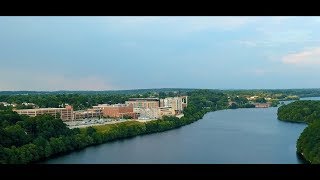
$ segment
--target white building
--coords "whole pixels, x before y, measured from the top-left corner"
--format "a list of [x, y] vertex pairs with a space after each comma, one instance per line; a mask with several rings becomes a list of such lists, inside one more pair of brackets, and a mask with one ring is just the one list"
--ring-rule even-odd
[[183, 110], [186, 106], [187, 108], [188, 97], [186, 96], [182, 96], [180, 97], [169, 97], [164, 99], [160, 99], [160, 107], [170, 107], [174, 109], [176, 113], [176, 114], [180, 114]]

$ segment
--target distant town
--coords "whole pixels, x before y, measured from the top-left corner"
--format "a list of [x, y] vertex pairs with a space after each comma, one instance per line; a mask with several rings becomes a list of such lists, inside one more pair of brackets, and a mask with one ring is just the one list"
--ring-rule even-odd
[[[32, 103], [22, 103], [22, 105], [31, 107], [33, 108], [27, 109], [17, 109], [13, 108], [13, 112], [14, 111], [21, 115], [25, 115], [33, 117], [44, 114], [49, 114], [53, 116], [62, 120], [72, 128], [77, 127], [84, 127], [90, 125], [104, 124], [110, 122], [114, 122], [131, 119], [141, 121], [161, 119], [164, 116], [175, 116], [179, 118], [183, 117], [183, 109], [187, 107], [188, 101], [188, 96], [181, 96], [179, 97], [168, 97], [163, 99], [155, 98], [131, 98], [123, 104], [99, 104], [90, 108], [83, 110], [74, 111], [72, 106], [68, 104], [65, 104], [65, 107], [55, 108], [38, 108], [36, 104]], [[4, 106], [12, 106], [16, 108], [17, 104], [10, 104], [6, 102], [0, 102]]]
[[[130, 98], [122, 103], [97, 104], [93, 105], [89, 108], [85, 108], [74, 110], [73, 106], [67, 103], [60, 104], [59, 107], [54, 107], [40, 108], [36, 103], [25, 102], [18, 104], [14, 103], [0, 102], [0, 105], [6, 107], [11, 107], [13, 111], [17, 112], [18, 114], [33, 117], [44, 114], [48, 114], [60, 119], [67, 124], [69, 128], [74, 128], [116, 123], [126, 121], [138, 121], [142, 122], [160, 119], [166, 116], [174, 116], [180, 118], [184, 116], [183, 111], [188, 106], [188, 96], [184, 95], [177, 95], [177, 96], [161, 98], [156, 97]], [[230, 109], [243, 108], [263, 108], [274, 107], [280, 104], [279, 99], [288, 100], [299, 99], [299, 97], [294, 95], [289, 96], [281, 94], [274, 94], [262, 93], [253, 95], [237, 93], [234, 94], [230, 93], [228, 97], [228, 106]]]
[[[45, 160], [59, 154], [82, 149], [86, 147], [135, 136], [161, 132], [181, 127], [205, 118], [206, 113], [228, 109], [251, 108], [268, 108], [264, 110], [255, 110], [253, 115], [260, 112], [270, 112], [270, 118], [274, 118], [273, 114], [279, 109], [283, 109], [282, 118], [289, 119], [295, 118], [299, 120], [303, 118], [302, 114], [309, 113], [310, 119], [317, 118], [317, 113], [312, 113], [314, 108], [311, 103], [307, 108], [292, 108], [299, 113], [291, 118], [287, 118], [291, 111], [287, 111], [286, 104], [298, 100], [302, 97], [313, 97], [320, 96], [320, 89], [249, 90], [220, 90], [200, 89], [196, 90], [190, 89], [145, 89], [141, 90], [131, 90], [119, 92], [64, 92], [0, 92], [0, 110], [1, 140], [0, 150], [3, 154], [0, 159], [0, 164], [7, 164], [28, 163]], [[261, 123], [259, 116], [251, 118], [238, 116], [244, 124], [250, 120], [250, 124]], [[250, 111], [244, 109], [235, 111], [231, 110], [220, 113], [245, 114]], [[227, 125], [237, 125], [236, 121], [230, 121]], [[267, 121], [273, 127], [274, 120]], [[219, 123], [221, 119], [217, 119], [215, 123]], [[276, 109], [276, 107], [283, 104], [284, 105]]]

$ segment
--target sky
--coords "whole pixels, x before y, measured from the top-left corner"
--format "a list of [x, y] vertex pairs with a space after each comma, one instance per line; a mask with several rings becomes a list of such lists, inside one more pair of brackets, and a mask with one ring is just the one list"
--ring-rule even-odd
[[41, 17], [4, 17], [0, 18], [0, 91], [11, 90], [35, 90], [39, 91], [72, 90], [111, 90], [157, 88], [195, 88], [218, 89], [255, 89], [320, 88], [320, 17], [271, 16], [267, 17], [225, 16], [200, 17], [158, 16], [125, 16], [65, 17], [61, 16]]

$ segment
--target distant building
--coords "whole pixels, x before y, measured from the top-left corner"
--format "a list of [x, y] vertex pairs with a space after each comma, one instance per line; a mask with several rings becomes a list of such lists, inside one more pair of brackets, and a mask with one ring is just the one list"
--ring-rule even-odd
[[6, 102], [0, 102], [0, 104], [1, 104], [6, 107], [9, 106], [10, 106], [12, 105]]
[[75, 120], [79, 119], [94, 118], [100, 118], [102, 115], [102, 110], [100, 109], [88, 109], [86, 110], [74, 111], [73, 114], [73, 119]]
[[133, 118], [137, 118], [136, 115], [136, 113], [134, 113], [133, 108], [132, 106], [129, 106], [125, 104], [116, 104], [112, 105], [106, 104], [101, 104], [97, 106], [93, 106], [94, 109], [100, 109], [103, 115], [103, 116], [107, 117], [122, 118], [125, 116], [129, 116]]
[[129, 100], [124, 103], [128, 106], [132, 106], [134, 108], [158, 108], [159, 106], [159, 99], [157, 98], [130, 98]]
[[271, 103], [254, 103], [256, 109], [257, 108], [267, 108], [271, 106]]
[[158, 117], [159, 99], [160, 98], [130, 98], [129, 100], [125, 102], [126, 105], [133, 108], [133, 112], [140, 118], [147, 119], [157, 119]]
[[170, 107], [174, 109], [175, 113], [176, 114], [180, 114], [183, 110], [186, 106], [187, 107], [188, 100], [188, 96], [182, 96], [180, 97], [168, 97], [164, 99], [160, 99], [160, 107]]
[[188, 97], [186, 96], [183, 96], [179, 97], [169, 97], [164, 99], [152, 98], [132, 98], [125, 102], [127, 106], [133, 107], [133, 112], [137, 113], [140, 119], [156, 119], [161, 118], [166, 115], [167, 116], [174, 116], [178, 114], [181, 114], [184, 108], [187, 107]]
[[[64, 121], [68, 121], [73, 120], [73, 110], [72, 106], [67, 106], [64, 108], [42, 108], [34, 109], [30, 109], [12, 110], [15, 111], [21, 115], [27, 115], [33, 117], [38, 116], [36, 115], [48, 114], [54, 116], [55, 118], [59, 118], [63, 120]], [[59, 114], [60, 116], [60, 117], [58, 116]]]
[[34, 106], [36, 105], [33, 103], [29, 103], [23, 102], [22, 105], [29, 106], [27, 105]]
[[155, 108], [136, 108], [136, 112], [138, 115], [140, 120], [141, 119], [158, 119], [159, 117], [159, 107]]
[[247, 100], [254, 100], [258, 98], [260, 96], [250, 96], [252, 97], [247, 97]]
[[160, 107], [158, 110], [158, 117], [161, 118], [164, 116], [175, 116], [176, 113], [174, 109], [170, 107]]

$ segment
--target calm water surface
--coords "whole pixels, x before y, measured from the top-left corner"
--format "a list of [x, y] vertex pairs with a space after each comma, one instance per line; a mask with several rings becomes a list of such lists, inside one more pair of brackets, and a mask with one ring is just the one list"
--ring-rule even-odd
[[[292, 164], [303, 163], [296, 155], [296, 141], [306, 125], [294, 123], [284, 122], [277, 120], [277, 108], [252, 108], [246, 109], [225, 110], [207, 113], [202, 119], [190, 125], [185, 126], [181, 128], [160, 133], [140, 136], [128, 139], [120, 140], [92, 147], [48, 160], [41, 163], [58, 164], [88, 164], [131, 163], [135, 164], [144, 163], [175, 163], [182, 164], [187, 163], [204, 164], [224, 164], [228, 163], [237, 164], [257, 163], [278, 164]], [[320, 96], [313, 98], [305, 98], [303, 99], [320, 100]]]

